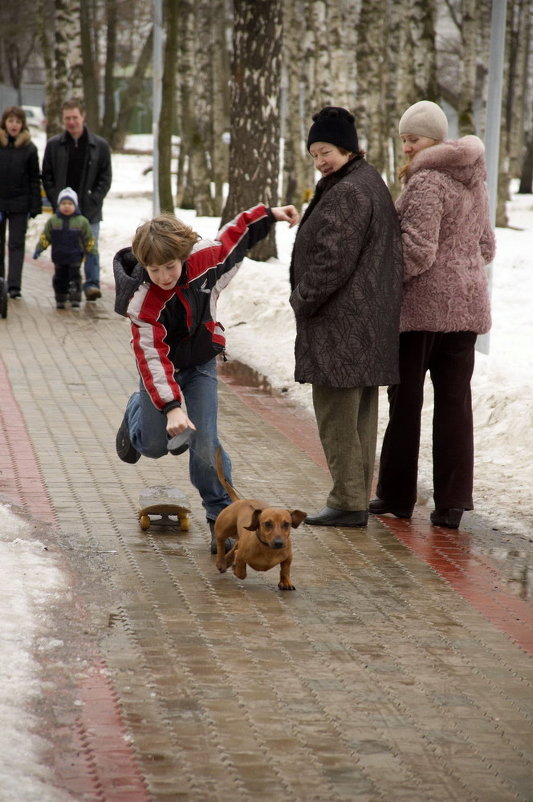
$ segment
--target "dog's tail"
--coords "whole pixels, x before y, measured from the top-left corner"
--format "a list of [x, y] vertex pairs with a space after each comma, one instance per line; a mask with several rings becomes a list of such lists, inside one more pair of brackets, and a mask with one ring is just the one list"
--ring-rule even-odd
[[233, 502], [241, 499], [233, 486], [228, 482], [224, 474], [224, 471], [222, 463], [222, 448], [219, 446], [217, 453], [216, 463], [217, 467], [217, 475], [220, 482], [225, 489], [232, 501]]

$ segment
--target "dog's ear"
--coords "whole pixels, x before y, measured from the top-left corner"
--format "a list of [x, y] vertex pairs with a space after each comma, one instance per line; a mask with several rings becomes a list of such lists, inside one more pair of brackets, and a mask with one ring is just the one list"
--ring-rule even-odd
[[291, 516], [292, 528], [296, 528], [306, 519], [307, 513], [297, 509], [291, 511]]
[[249, 526], [243, 527], [250, 531], [257, 531], [259, 528], [259, 517], [263, 510], [261, 509], [255, 509], [252, 514], [251, 522]]

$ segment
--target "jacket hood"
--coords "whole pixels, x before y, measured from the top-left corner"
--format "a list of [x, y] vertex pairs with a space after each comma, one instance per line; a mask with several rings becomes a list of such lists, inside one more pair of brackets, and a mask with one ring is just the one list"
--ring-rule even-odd
[[442, 171], [467, 186], [471, 186], [486, 180], [486, 166], [484, 156], [485, 149], [482, 141], [477, 136], [469, 135], [457, 140], [448, 140], [444, 142], [427, 148], [417, 153], [408, 167], [406, 175], [408, 180], [416, 173], [425, 169]]
[[126, 316], [129, 303], [136, 290], [144, 281], [148, 279], [146, 272], [143, 267], [137, 260], [134, 255], [131, 247], [126, 247], [118, 251], [115, 255], [113, 261], [113, 270], [115, 281], [115, 288], [116, 292], [114, 310], [119, 314]]

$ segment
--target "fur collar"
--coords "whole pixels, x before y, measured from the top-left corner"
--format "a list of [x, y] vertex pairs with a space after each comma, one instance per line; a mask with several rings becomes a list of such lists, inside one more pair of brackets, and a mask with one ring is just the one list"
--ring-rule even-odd
[[[21, 131], [15, 139], [14, 144], [14, 148], [20, 148], [26, 146], [31, 140], [30, 132], [26, 129], [22, 129]], [[9, 143], [9, 137], [7, 131], [4, 129], [0, 128], [0, 147], [7, 147]]]
[[448, 140], [425, 149], [417, 153], [408, 167], [406, 175], [407, 182], [413, 175], [421, 170], [437, 170], [447, 173], [463, 183], [467, 184], [486, 179], [486, 169], [484, 157], [485, 148], [481, 139], [473, 135], [468, 135], [458, 140]]

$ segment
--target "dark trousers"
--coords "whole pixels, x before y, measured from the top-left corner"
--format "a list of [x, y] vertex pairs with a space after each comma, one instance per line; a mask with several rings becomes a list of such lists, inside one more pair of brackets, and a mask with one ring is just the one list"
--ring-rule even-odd
[[433, 437], [433, 475], [435, 507], [439, 509], [456, 508], [473, 509], [473, 421], [470, 383], [474, 367], [476, 334], [472, 332], [457, 332], [445, 333], [416, 331], [401, 333], [400, 338], [400, 384], [388, 387], [389, 407], [389, 421], [384, 437], [380, 460], [377, 496], [390, 504], [408, 508], [413, 507], [417, 498], [417, 479], [425, 373], [429, 370], [434, 390]]
[[8, 247], [8, 266], [7, 285], [8, 289], [15, 289], [20, 290], [24, 257], [25, 243], [28, 216], [27, 213], [4, 213], [2, 221], [0, 223], [0, 275], [5, 276], [5, 255], [6, 233], [6, 225], [9, 224]]
[[81, 300], [81, 285], [80, 264], [54, 264], [55, 271], [52, 282], [56, 300], [61, 301], [67, 300], [68, 297], [71, 300]]
[[333, 486], [326, 501], [327, 506], [341, 510], [360, 511], [367, 510], [373, 476], [376, 447], [378, 411], [378, 387], [336, 388], [312, 384], [312, 391], [314, 408], [321, 442], [333, 482]]

